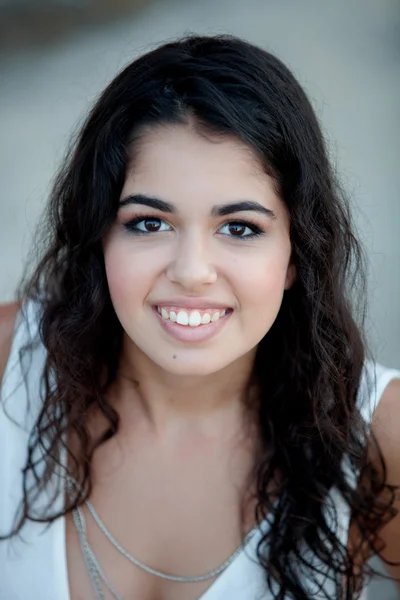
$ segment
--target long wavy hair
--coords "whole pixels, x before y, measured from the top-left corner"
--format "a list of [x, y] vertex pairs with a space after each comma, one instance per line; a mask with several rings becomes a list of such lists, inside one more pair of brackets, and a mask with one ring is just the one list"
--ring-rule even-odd
[[[123, 69], [99, 97], [75, 141], [55, 181], [41, 234], [44, 249], [34, 270], [21, 286], [22, 299], [40, 302], [40, 340], [47, 352], [42, 378], [43, 403], [30, 437], [24, 476], [23, 501], [11, 536], [20, 532], [27, 519], [49, 523], [79, 505], [92, 492], [91, 461], [96, 448], [118, 432], [119, 416], [107, 399], [107, 390], [116, 378], [123, 331], [112, 306], [104, 266], [102, 240], [116, 216], [130, 150], [148, 128], [162, 124], [186, 124], [190, 118], [199, 128], [220, 136], [235, 136], [255, 151], [267, 173], [271, 175], [290, 216], [290, 233], [298, 280], [286, 291], [276, 320], [259, 345], [253, 369], [259, 392], [258, 414], [261, 442], [256, 460], [257, 522], [269, 518], [271, 525], [256, 550], [274, 600], [290, 597], [300, 600], [311, 599], [310, 584], [332, 599], [324, 581], [334, 585], [336, 598], [355, 598], [368, 569], [358, 565], [361, 545], [378, 554], [379, 530], [393, 514], [393, 488], [386, 483], [385, 463], [376, 444], [375, 460], [368, 450], [370, 435], [358, 409], [357, 401], [367, 350], [363, 329], [366, 312], [365, 257], [355, 235], [348, 202], [331, 167], [320, 126], [305, 93], [288, 68], [272, 54], [233, 36], [191, 36], [163, 45], [142, 56]], [[62, 451], [69, 453], [69, 463], [78, 474], [82, 489], [55, 510], [50, 503], [44, 516], [33, 511], [34, 499], [48, 484], [61, 462]], [[351, 516], [360, 544], [350, 550], [338, 534], [331, 515], [326, 509], [334, 489]], [[109, 424], [100, 438], [93, 440], [89, 434], [88, 417], [95, 409]], [[72, 434], [78, 443], [74, 452], [65, 443]]]

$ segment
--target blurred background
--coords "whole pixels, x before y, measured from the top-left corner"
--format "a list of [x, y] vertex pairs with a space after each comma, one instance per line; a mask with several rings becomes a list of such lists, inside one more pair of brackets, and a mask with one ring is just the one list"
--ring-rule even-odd
[[[352, 200], [354, 216], [370, 260], [368, 334], [377, 359], [388, 366], [400, 366], [400, 0], [190, 0], [0, 0], [0, 178], [2, 191], [0, 199], [0, 302], [12, 299], [31, 245], [36, 222], [44, 207], [52, 180], [71, 136], [75, 132], [96, 97], [118, 70], [135, 57], [162, 42], [184, 33], [234, 33], [275, 52], [293, 71], [308, 92], [323, 126], [333, 161]], [[393, 600], [400, 597], [390, 583], [372, 582], [369, 591], [370, 599]]]

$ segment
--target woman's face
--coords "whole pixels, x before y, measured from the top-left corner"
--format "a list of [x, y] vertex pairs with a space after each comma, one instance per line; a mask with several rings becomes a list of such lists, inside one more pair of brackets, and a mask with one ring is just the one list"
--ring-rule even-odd
[[290, 263], [291, 248], [287, 210], [275, 192], [271, 179], [263, 172], [256, 156], [244, 143], [229, 137], [208, 138], [199, 135], [191, 126], [177, 125], [155, 128], [144, 137], [135, 149], [135, 159], [128, 169], [117, 217], [104, 242], [105, 267], [112, 301], [132, 351], [141, 351], [154, 363], [168, 372], [180, 375], [207, 375], [218, 371], [251, 353], [270, 328], [278, 314], [284, 291], [290, 287], [295, 277], [295, 268]]

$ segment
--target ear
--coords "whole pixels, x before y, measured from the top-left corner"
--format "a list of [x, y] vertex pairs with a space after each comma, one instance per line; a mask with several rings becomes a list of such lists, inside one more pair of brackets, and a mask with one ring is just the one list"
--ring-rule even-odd
[[295, 264], [292, 262], [290, 262], [287, 271], [285, 283], [285, 288], [283, 289], [287, 290], [290, 289], [297, 278], [297, 273]]

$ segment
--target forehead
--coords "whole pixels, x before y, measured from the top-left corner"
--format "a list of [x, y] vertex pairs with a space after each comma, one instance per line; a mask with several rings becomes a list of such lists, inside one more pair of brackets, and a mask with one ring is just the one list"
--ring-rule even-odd
[[191, 125], [167, 125], [154, 128], [145, 133], [135, 144], [127, 171], [124, 187], [122, 194], [137, 192], [152, 194], [178, 205], [195, 205], [202, 207], [244, 198], [258, 201], [275, 208], [282, 204], [276, 193], [274, 182], [264, 171], [257, 155], [252, 149], [234, 137], [199, 134]]

